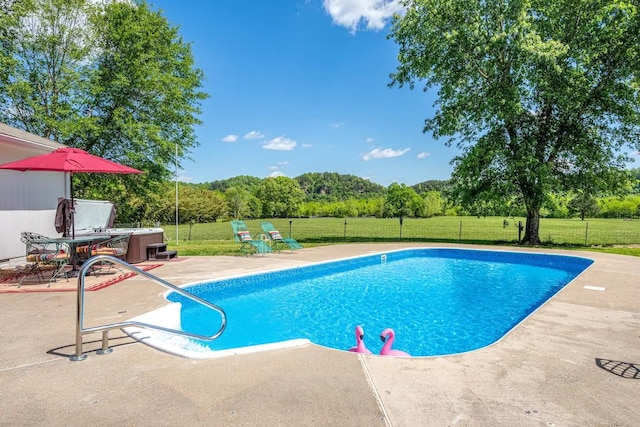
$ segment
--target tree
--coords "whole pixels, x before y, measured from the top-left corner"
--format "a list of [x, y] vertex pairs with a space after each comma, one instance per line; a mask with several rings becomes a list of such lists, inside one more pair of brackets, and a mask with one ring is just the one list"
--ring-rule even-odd
[[234, 187], [253, 193], [255, 191], [262, 181], [260, 178], [246, 175], [242, 175], [231, 178], [223, 180], [219, 180], [211, 182], [207, 184], [208, 188], [212, 190], [217, 190], [222, 192], [226, 192], [229, 188]]
[[260, 201], [262, 205], [262, 216], [268, 218], [275, 217], [286, 218], [298, 215], [299, 210], [304, 199], [304, 194], [296, 180], [282, 176], [272, 178], [268, 178], [264, 179], [256, 191], [256, 196]]
[[635, 169], [630, 169], [629, 172], [632, 188], [632, 192], [636, 194], [640, 194], [640, 168], [633, 168]]
[[582, 193], [570, 200], [567, 206], [570, 211], [574, 212], [579, 213], [581, 220], [584, 220], [586, 216], [592, 216], [598, 213], [600, 208], [595, 198], [589, 194]]
[[433, 0], [405, 0], [406, 15], [395, 17], [390, 36], [399, 46], [399, 67], [391, 76], [391, 86], [424, 84], [425, 90], [437, 87], [436, 115], [426, 120], [424, 130], [457, 143], [463, 154], [454, 159], [454, 195], [463, 206], [473, 203], [477, 206], [516, 197], [525, 205], [527, 213], [524, 243], [538, 245], [540, 212], [548, 193], [578, 187], [591, 193], [615, 191], [628, 177], [621, 171], [629, 157], [624, 152], [625, 144], [640, 145], [640, 19], [637, 2], [621, 0], [580, 1], [576, 0], [493, 0], [481, 1]]
[[81, 115], [82, 102], [73, 93], [79, 89], [85, 95], [87, 88], [87, 77], [90, 67], [85, 61], [90, 55], [94, 39], [92, 31], [87, 31], [85, 18], [92, 13], [90, 4], [84, 0], [38, 0], [32, 1], [15, 1], [5, 5], [0, 22], [2, 69], [0, 76], [0, 121], [55, 141], [64, 142], [70, 134], [74, 123]]
[[431, 190], [426, 192], [423, 196], [424, 204], [424, 216], [430, 217], [443, 214], [444, 208], [444, 203], [440, 191]]
[[404, 184], [392, 183], [388, 188], [386, 202], [385, 204], [389, 215], [399, 218], [400, 228], [400, 238], [402, 238], [402, 231], [403, 221], [405, 217], [409, 217], [416, 216], [416, 214], [422, 207], [423, 201], [411, 187], [408, 187]]
[[224, 197], [220, 192], [209, 190], [192, 185], [181, 185], [179, 193], [179, 219], [180, 223], [201, 223], [214, 222], [226, 213], [227, 208]]
[[160, 191], [160, 183], [172, 177], [176, 159], [187, 156], [191, 149], [198, 145], [193, 127], [198, 124], [199, 102], [207, 96], [200, 91], [204, 74], [195, 67], [190, 45], [182, 41], [176, 27], [170, 25], [160, 12], [153, 12], [145, 2], [96, 2], [88, 0], [32, 0], [10, 2], [9, 13], [0, 18], [0, 34], [5, 35], [0, 43], [0, 121], [67, 145], [84, 149], [96, 155], [132, 166], [145, 172], [142, 176], [79, 176], [74, 183], [78, 196], [96, 192], [122, 206], [126, 205], [133, 195], [142, 196]]
[[246, 217], [249, 213], [249, 200], [251, 196], [248, 191], [238, 187], [229, 187], [224, 194], [227, 205], [230, 211], [230, 215], [235, 219], [240, 219]]

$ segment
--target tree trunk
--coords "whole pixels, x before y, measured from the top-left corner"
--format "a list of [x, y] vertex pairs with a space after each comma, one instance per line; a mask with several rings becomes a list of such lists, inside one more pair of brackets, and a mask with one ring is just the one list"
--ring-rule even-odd
[[539, 208], [534, 210], [527, 210], [527, 216], [525, 230], [525, 235], [521, 243], [528, 245], [540, 245], [541, 243], [539, 236], [539, 229], [540, 217]]

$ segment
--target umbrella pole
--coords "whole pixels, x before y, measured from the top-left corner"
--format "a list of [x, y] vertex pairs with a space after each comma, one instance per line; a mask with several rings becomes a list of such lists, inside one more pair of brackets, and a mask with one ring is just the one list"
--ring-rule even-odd
[[71, 207], [71, 223], [72, 239], [75, 239], [75, 222], [74, 218], [75, 214], [73, 186], [73, 172], [70, 172], [70, 185]]

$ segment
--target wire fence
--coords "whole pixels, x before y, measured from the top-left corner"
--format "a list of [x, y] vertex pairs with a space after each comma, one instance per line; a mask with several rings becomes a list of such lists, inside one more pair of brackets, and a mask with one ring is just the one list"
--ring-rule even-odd
[[[434, 241], [490, 243], [518, 243], [524, 236], [525, 218], [482, 217], [437, 217], [426, 219], [405, 218], [401, 225], [398, 218], [311, 218], [273, 219], [269, 220], [283, 236], [292, 237], [301, 242], [328, 242], [387, 241]], [[585, 246], [604, 245], [633, 245], [640, 244], [640, 220], [606, 219], [591, 219], [582, 221], [578, 219], [548, 219], [544, 218], [540, 220], [539, 236], [544, 244]], [[229, 222], [218, 222], [206, 224], [180, 224], [178, 232], [180, 240], [233, 240], [233, 233]], [[255, 239], [263, 232], [260, 224], [261, 220], [244, 220]], [[175, 225], [163, 225], [166, 235], [171, 239], [175, 234]]]

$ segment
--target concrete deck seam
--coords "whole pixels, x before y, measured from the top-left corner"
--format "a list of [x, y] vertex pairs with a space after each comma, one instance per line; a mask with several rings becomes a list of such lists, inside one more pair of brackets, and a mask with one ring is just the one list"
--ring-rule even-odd
[[365, 356], [361, 354], [358, 354], [362, 368], [368, 383], [370, 386], [379, 408], [383, 414], [384, 419], [385, 423], [388, 427], [393, 427], [389, 414], [386, 409], [383, 402], [380, 394], [377, 388], [373, 379], [370, 371], [366, 362]]
[[4, 372], [13, 370], [18, 369], [26, 368], [29, 367], [48, 363], [55, 362], [59, 360], [58, 358], [54, 359], [50, 359], [42, 361], [26, 364], [19, 365], [5, 368], [0, 368], [0, 372]]

